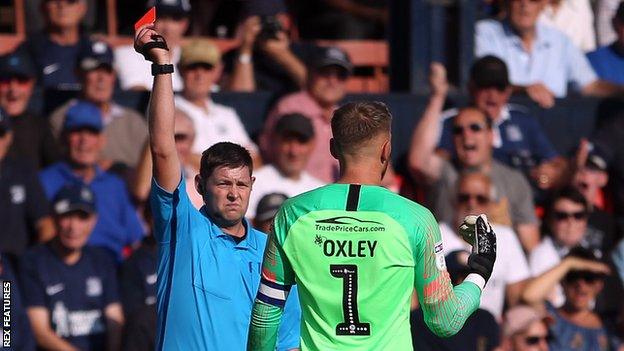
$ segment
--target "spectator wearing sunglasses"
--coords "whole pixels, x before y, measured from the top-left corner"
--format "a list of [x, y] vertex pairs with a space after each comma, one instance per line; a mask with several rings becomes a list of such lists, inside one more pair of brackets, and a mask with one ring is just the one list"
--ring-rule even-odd
[[[539, 189], [551, 189], [561, 185], [567, 168], [567, 163], [564, 158], [560, 156], [544, 132], [537, 119], [527, 113], [527, 109], [521, 106], [509, 103], [513, 88], [509, 80], [508, 68], [504, 61], [494, 56], [488, 55], [477, 60], [472, 66], [468, 86], [472, 104], [486, 112], [493, 123], [493, 157], [498, 161], [521, 172]], [[438, 146], [438, 151], [454, 156], [453, 143], [453, 117], [457, 115], [458, 109], [451, 109], [441, 113], [443, 124], [442, 134]]]
[[59, 141], [67, 113], [70, 107], [82, 100], [94, 104], [100, 110], [104, 127], [103, 133], [107, 140], [100, 157], [100, 164], [103, 168], [115, 170], [133, 169], [136, 165], [140, 156], [142, 147], [147, 139], [147, 125], [144, 118], [136, 111], [120, 105], [113, 100], [113, 95], [117, 76], [113, 68], [113, 54], [111, 49], [105, 42], [97, 41], [85, 47], [80, 52], [76, 69], [82, 87], [79, 99], [73, 99], [56, 109], [50, 116], [50, 121], [54, 135]]
[[60, 150], [50, 130], [50, 126], [47, 120], [30, 110], [30, 103], [36, 81], [37, 72], [33, 62], [24, 49], [19, 49], [0, 58], [0, 106], [12, 120], [13, 142], [7, 156], [29, 161], [37, 169], [45, 167], [57, 161], [60, 157]]
[[267, 117], [260, 139], [260, 145], [265, 161], [272, 162], [276, 153], [273, 147], [275, 125], [281, 116], [291, 113], [300, 113], [310, 118], [313, 124], [316, 143], [306, 169], [311, 175], [327, 183], [332, 182], [338, 177], [338, 161], [332, 157], [329, 148], [329, 141], [331, 137], [330, 122], [334, 111], [346, 94], [346, 81], [352, 73], [353, 66], [346, 52], [336, 47], [325, 47], [318, 50], [311, 58], [308, 64], [308, 77], [306, 88], [302, 91], [285, 96], [278, 101]]
[[[181, 46], [183, 38], [189, 26], [189, 19], [191, 12], [190, 0], [149, 0], [146, 4], [146, 10], [155, 6], [157, 15], [154, 24], [154, 29], [164, 37], [171, 53], [172, 60], [174, 65], [178, 63], [181, 53]], [[133, 45], [125, 45], [115, 49], [114, 54], [115, 69], [119, 74], [119, 81], [120, 87], [124, 90], [131, 90], [140, 91], [151, 90], [153, 78], [151, 74], [151, 66], [142, 56], [135, 51]], [[173, 85], [173, 89], [177, 92], [182, 90], [183, 84], [180, 74], [176, 70], [172, 73]]]
[[520, 172], [505, 165], [493, 158], [493, 140], [492, 121], [483, 110], [474, 107], [462, 108], [452, 121], [454, 159], [448, 160], [434, 152], [441, 132], [440, 113], [443, 106], [448, 88], [445, 71], [442, 65], [435, 63], [431, 66], [430, 82], [432, 93], [428, 104], [413, 133], [408, 162], [413, 176], [427, 189], [426, 200], [438, 220], [447, 223], [454, 223], [455, 219], [453, 202], [455, 197], [455, 185], [460, 173], [468, 169], [479, 171], [489, 176], [495, 189], [492, 200], [490, 220], [494, 223], [512, 226], [518, 235], [524, 249], [528, 252], [535, 247], [539, 241], [539, 231], [534, 210], [530, 185]]
[[211, 92], [221, 75], [223, 68], [221, 53], [215, 44], [205, 39], [199, 39], [190, 41], [182, 47], [181, 56], [177, 66], [184, 83], [184, 88], [181, 94], [175, 97], [175, 103], [176, 107], [186, 113], [194, 122], [196, 134], [192, 150], [195, 154], [200, 154], [211, 146], [219, 142], [230, 142], [238, 144], [249, 150], [256, 166], [260, 164], [259, 152], [257, 147], [250, 138], [236, 111], [232, 108], [215, 102], [211, 98]]
[[[497, 235], [497, 261], [489, 281], [482, 293], [480, 306], [489, 312], [498, 320], [502, 319], [503, 305], [512, 306], [519, 302], [522, 290], [530, 276], [529, 268], [520, 243], [513, 229], [507, 226], [491, 223]], [[447, 252], [458, 250], [470, 250], [471, 246], [463, 240], [454, 228], [458, 228], [466, 216], [483, 213], [491, 217], [492, 211], [492, 204], [491, 200], [495, 191], [489, 176], [481, 173], [468, 171], [461, 174], [457, 182], [456, 198], [454, 202], [455, 216], [455, 222], [440, 223], [440, 230]]]
[[503, 331], [503, 349], [510, 351], [549, 351], [548, 344], [552, 337], [548, 328], [554, 320], [542, 309], [535, 308], [527, 305], [518, 305], [508, 310], [505, 314], [504, 322], [502, 327]]
[[[553, 337], [549, 343], [550, 350], [559, 351], [570, 351], [579, 350], [596, 351], [616, 349], [618, 345], [610, 345], [609, 334], [601, 317], [593, 311], [594, 301], [604, 285], [604, 279], [610, 272], [609, 267], [600, 261], [592, 251], [579, 247], [575, 247], [555, 266], [531, 281], [526, 287], [523, 293], [523, 298], [527, 303], [534, 304], [544, 303], [548, 311], [554, 319], [554, 323], [549, 327]], [[565, 303], [560, 307], [555, 307], [548, 299], [549, 292], [560, 283], [563, 289]]]

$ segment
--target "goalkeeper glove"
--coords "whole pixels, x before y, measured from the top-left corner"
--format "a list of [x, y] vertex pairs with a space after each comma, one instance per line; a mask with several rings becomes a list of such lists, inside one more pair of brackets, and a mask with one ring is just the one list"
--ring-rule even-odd
[[491, 226], [488, 222], [486, 215], [482, 214], [478, 216], [471, 215], [466, 217], [460, 227], [460, 234], [466, 242], [472, 245], [472, 253], [469, 257], [468, 262], [468, 266], [471, 272], [480, 275], [487, 282], [491, 276], [496, 258], [496, 236]]

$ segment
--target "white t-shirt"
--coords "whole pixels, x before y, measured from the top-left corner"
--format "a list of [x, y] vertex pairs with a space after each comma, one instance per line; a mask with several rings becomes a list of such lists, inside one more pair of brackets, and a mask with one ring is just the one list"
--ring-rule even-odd
[[[515, 233], [510, 227], [495, 224], [491, 224], [496, 235], [497, 241], [497, 249], [496, 260], [491, 277], [482, 293], [481, 300], [481, 307], [491, 313], [500, 321], [502, 318], [502, 313], [505, 297], [505, 291], [506, 285], [517, 283], [530, 277], [530, 271], [520, 243]], [[445, 255], [456, 250], [471, 250], [471, 246], [458, 236], [454, 230], [446, 223], [440, 223], [440, 229], [444, 245]]]
[[589, 0], [563, 0], [555, 13], [553, 7], [549, 5], [545, 7], [540, 16], [539, 20], [543, 23], [551, 26], [561, 31], [569, 37], [574, 44], [584, 52], [589, 52], [596, 49], [596, 43], [594, 27], [594, 14]]
[[269, 164], [258, 169], [254, 174], [256, 178], [251, 193], [246, 217], [251, 218], [255, 217], [257, 204], [264, 195], [276, 192], [286, 194], [289, 198], [325, 185], [322, 181], [310, 175], [305, 171], [301, 174], [300, 179], [296, 181], [292, 179], [284, 177], [273, 165]]
[[[139, 86], [151, 91], [153, 83], [153, 77], [151, 74], [151, 62], [146, 61], [143, 56], [135, 51], [133, 46], [120, 46], [114, 50], [114, 65], [118, 78], [120, 86], [123, 90], [128, 90], [134, 87]], [[174, 65], [174, 72], [172, 75], [173, 90], [177, 92], [183, 90], [183, 82], [181, 77], [178, 72], [177, 65], [180, 58], [181, 51], [179, 46], [170, 49], [172, 61]]]
[[194, 153], [200, 154], [209, 147], [219, 142], [233, 142], [245, 147], [252, 152], [257, 152], [257, 146], [252, 142], [239, 117], [234, 109], [226, 106], [215, 103], [207, 98], [206, 103], [208, 107], [207, 111], [191, 103], [182, 96], [175, 96], [175, 103], [176, 107], [184, 112], [193, 120], [196, 134], [194, 143], [192, 149]]

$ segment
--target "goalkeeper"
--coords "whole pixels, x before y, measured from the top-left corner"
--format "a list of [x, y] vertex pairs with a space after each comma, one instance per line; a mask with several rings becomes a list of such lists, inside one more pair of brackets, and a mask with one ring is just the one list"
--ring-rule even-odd
[[378, 102], [357, 102], [344, 105], [335, 112], [331, 124], [332, 129], [331, 152], [340, 162], [341, 176], [337, 182], [287, 200], [276, 216], [273, 230], [265, 252], [260, 288], [254, 305], [248, 340], [248, 350], [274, 350], [279, 322], [290, 286], [297, 282], [302, 309], [301, 350], [412, 350], [409, 318], [411, 294], [415, 286], [427, 326], [438, 336], [451, 336], [459, 331], [468, 317], [478, 308], [481, 292], [492, 272], [496, 251], [496, 238], [484, 215], [467, 217], [460, 230], [474, 248], [469, 260], [470, 273], [462, 284], [453, 287], [446, 269], [441, 238], [437, 222], [427, 209], [379, 186], [390, 161], [391, 137], [391, 116], [386, 106]]

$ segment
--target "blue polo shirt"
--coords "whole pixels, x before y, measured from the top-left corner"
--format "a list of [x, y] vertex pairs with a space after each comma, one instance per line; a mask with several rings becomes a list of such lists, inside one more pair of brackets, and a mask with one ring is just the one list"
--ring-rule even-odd
[[40, 180], [48, 199], [52, 200], [58, 191], [65, 185], [69, 183], [80, 183], [89, 186], [96, 196], [96, 208], [98, 212], [98, 220], [88, 242], [90, 245], [104, 247], [112, 251], [121, 261], [122, 248], [138, 241], [143, 237], [144, 231], [136, 212], [132, 204], [126, 187], [122, 180], [116, 176], [96, 168], [96, 175], [88, 185], [79, 177], [73, 173], [68, 164], [62, 161], [54, 164], [40, 172]]
[[104, 249], [86, 246], [82, 250], [81, 256], [77, 262], [71, 265], [66, 264], [54, 250], [51, 242], [33, 247], [24, 254], [20, 266], [20, 274], [26, 307], [44, 307], [49, 311], [50, 319], [49, 324], [56, 334], [81, 350], [105, 350], [107, 329], [105, 310], [107, 306], [119, 302], [116, 269], [116, 263], [110, 254]]
[[587, 58], [580, 49], [576, 47], [568, 37], [557, 29], [538, 23], [536, 27], [536, 37], [531, 52], [525, 50], [519, 37], [506, 21], [490, 20], [482, 20], [477, 23], [475, 33], [475, 54], [477, 58], [489, 55], [494, 55], [505, 61], [509, 71], [509, 77], [512, 84], [520, 86], [525, 86], [537, 83], [542, 83], [551, 90], [556, 97], [565, 97], [567, 93], [567, 88], [570, 83], [578, 90], [598, 79]]
[[[493, 130], [494, 134], [493, 149], [493, 158], [508, 166], [526, 172], [535, 166], [559, 156], [556, 150], [543, 131], [537, 120], [524, 112], [524, 108], [511, 104], [502, 109], [500, 118], [494, 122]], [[452, 132], [453, 118], [458, 114], [458, 109], [451, 109], [443, 112], [443, 127], [438, 147], [454, 155], [455, 151], [453, 143], [453, 136]]]
[[594, 51], [587, 54], [587, 56], [593, 68], [601, 79], [618, 84], [624, 84], [624, 53], [617, 50], [615, 43], [610, 45], [601, 47]]
[[[245, 350], [253, 303], [259, 286], [262, 260], [267, 238], [265, 234], [254, 229], [245, 220], [246, 236], [241, 242], [237, 243], [210, 220], [204, 207], [199, 211], [194, 208], [188, 197], [183, 180], [172, 194], [157, 185], [154, 180], [150, 197], [154, 221], [154, 235], [159, 245], [158, 256], [157, 309], [158, 313], [157, 350]], [[285, 307], [284, 318], [278, 334], [280, 351], [299, 347], [300, 310], [298, 300]], [[289, 300], [297, 299], [297, 292], [291, 292]]]

